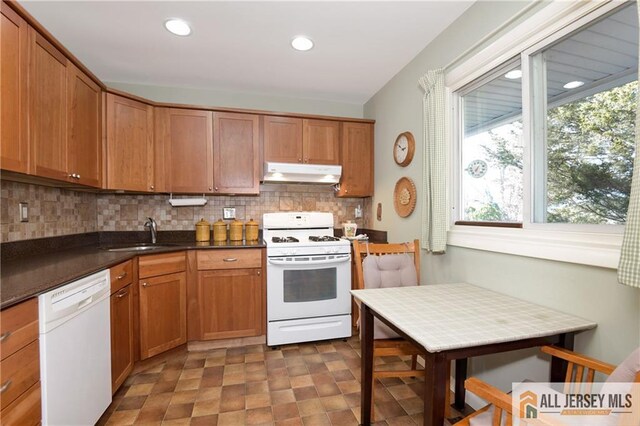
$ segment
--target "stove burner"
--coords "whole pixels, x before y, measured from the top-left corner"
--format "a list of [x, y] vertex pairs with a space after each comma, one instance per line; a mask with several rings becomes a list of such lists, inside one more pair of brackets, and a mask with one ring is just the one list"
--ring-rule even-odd
[[275, 243], [296, 243], [300, 241], [296, 238], [292, 237], [272, 237], [272, 242]]
[[311, 236], [310, 235], [309, 240], [315, 242], [332, 242], [339, 241], [340, 239], [336, 237], [332, 236]]

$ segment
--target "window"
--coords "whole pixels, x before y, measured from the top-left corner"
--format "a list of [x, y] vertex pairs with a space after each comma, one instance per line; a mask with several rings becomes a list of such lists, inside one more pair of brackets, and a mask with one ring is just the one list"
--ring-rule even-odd
[[[617, 266], [620, 242], [629, 200], [635, 145], [635, 122], [638, 88], [638, 22], [635, 2], [554, 2], [457, 68], [448, 72], [446, 82], [451, 94], [453, 113], [451, 134], [456, 142], [452, 148], [452, 227], [449, 244], [485, 249], [481, 240], [464, 237], [474, 232], [487, 237], [488, 249], [611, 267]], [[573, 249], [609, 250], [607, 259], [594, 262], [576, 260], [585, 254], [569, 254], [569, 245]], [[532, 250], [502, 240], [517, 236], [531, 243]], [[499, 230], [490, 227], [517, 225], [523, 229]], [[455, 225], [485, 225], [481, 228], [460, 227]], [[556, 244], [554, 250], [548, 250], [547, 243]]]

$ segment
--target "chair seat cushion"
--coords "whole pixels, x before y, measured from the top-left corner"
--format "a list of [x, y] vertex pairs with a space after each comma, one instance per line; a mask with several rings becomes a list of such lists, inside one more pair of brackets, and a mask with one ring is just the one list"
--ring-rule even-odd
[[[363, 271], [364, 285], [366, 289], [377, 288], [383, 288], [407, 286], [413, 286], [418, 285], [415, 266], [412, 258], [407, 254], [391, 254], [382, 256], [368, 255], [363, 261]], [[376, 319], [374, 323], [374, 339], [381, 339], [396, 338], [400, 336], [387, 326]]]

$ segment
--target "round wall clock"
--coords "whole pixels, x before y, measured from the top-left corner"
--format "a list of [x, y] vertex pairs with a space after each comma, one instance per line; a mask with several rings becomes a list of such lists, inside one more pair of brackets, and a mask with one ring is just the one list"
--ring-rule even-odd
[[401, 217], [407, 217], [414, 211], [416, 204], [416, 196], [417, 196], [415, 184], [412, 180], [406, 177], [402, 177], [396, 183], [394, 191], [394, 207], [397, 213]]
[[410, 164], [413, 158], [415, 149], [415, 140], [411, 132], [406, 132], [400, 133], [397, 137], [393, 147], [393, 154], [395, 162], [401, 167], [405, 167]]
[[480, 178], [484, 176], [488, 170], [488, 166], [486, 162], [477, 158], [476, 160], [471, 161], [465, 170], [469, 173], [470, 176], [476, 178]]

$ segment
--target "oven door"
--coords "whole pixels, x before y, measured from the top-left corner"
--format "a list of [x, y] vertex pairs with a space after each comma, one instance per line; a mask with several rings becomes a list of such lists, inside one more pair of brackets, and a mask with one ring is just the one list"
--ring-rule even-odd
[[351, 304], [350, 298], [351, 278], [351, 254], [331, 254], [302, 256], [272, 257], [267, 259], [267, 317], [269, 321], [319, 317], [334, 315], [350, 314]]

